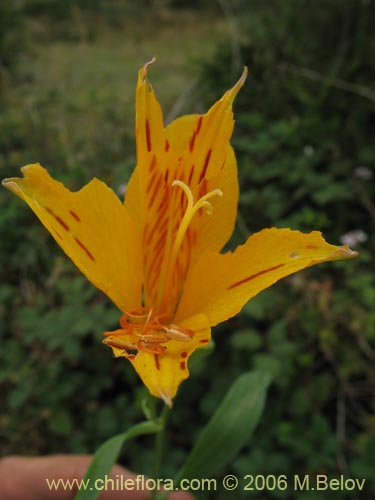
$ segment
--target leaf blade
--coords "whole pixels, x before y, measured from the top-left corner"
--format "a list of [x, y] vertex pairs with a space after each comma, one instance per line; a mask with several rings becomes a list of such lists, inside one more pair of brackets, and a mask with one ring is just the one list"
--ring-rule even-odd
[[[110, 472], [116, 461], [124, 444], [131, 439], [141, 435], [156, 433], [161, 430], [160, 424], [153, 421], [146, 421], [135, 425], [125, 432], [112, 437], [106, 441], [99, 447], [94, 456], [92, 461], [89, 466], [83, 479], [83, 484], [86, 480], [88, 484], [94, 484], [95, 480], [103, 477]], [[82, 488], [75, 497], [75, 500], [96, 500], [102, 491], [94, 489]]]
[[183, 478], [207, 478], [213, 476], [231, 460], [250, 437], [258, 422], [263, 410], [267, 391], [271, 378], [269, 374], [259, 371], [254, 371], [243, 374], [235, 381], [217, 410], [198, 438], [197, 442], [177, 476], [177, 481]]

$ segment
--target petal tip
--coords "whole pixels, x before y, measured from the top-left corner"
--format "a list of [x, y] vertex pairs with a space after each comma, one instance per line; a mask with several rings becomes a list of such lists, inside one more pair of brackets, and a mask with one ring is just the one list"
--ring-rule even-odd
[[167, 394], [163, 391], [160, 388], [159, 390], [159, 396], [169, 408], [172, 408], [173, 404], [172, 399], [169, 394]]
[[12, 178], [6, 178], [2, 180], [1, 183], [4, 187], [7, 187], [8, 184], [14, 182], [14, 179]]
[[18, 183], [20, 179], [15, 177], [13, 178], [6, 178], [1, 181], [2, 186], [11, 191], [15, 192], [19, 190], [19, 187]]
[[352, 250], [347, 246], [346, 246], [339, 248], [336, 253], [339, 260], [340, 259], [352, 259], [356, 258], [360, 255], [359, 252]]
[[232, 89], [232, 92], [234, 93], [234, 97], [242, 87], [244, 84], [247, 78], [248, 74], [248, 70], [247, 66], [244, 66], [243, 69], [242, 73], [239, 79], [236, 83]]
[[154, 55], [151, 59], [150, 61], [146, 62], [144, 66], [144, 70], [147, 71], [148, 67], [155, 63], [156, 61], [156, 55]]
[[243, 67], [243, 71], [239, 80], [238, 83], [242, 86], [246, 80], [248, 75], [248, 68], [249, 67], [245, 66]]
[[240, 77], [233, 87], [227, 91], [224, 95], [221, 100], [227, 101], [227, 103], [231, 105], [233, 102], [240, 89], [241, 89], [244, 84], [248, 74], [248, 70], [247, 66], [244, 66], [243, 71]]
[[156, 62], [156, 56], [154, 55], [151, 60], [150, 60], [144, 64], [144, 66], [140, 69], [139, 74], [140, 78], [142, 81], [143, 82], [147, 79], [147, 75], [149, 67]]

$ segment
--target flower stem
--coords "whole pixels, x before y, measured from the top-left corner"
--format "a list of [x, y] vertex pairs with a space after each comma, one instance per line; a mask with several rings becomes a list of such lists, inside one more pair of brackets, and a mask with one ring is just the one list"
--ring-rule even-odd
[[[166, 424], [170, 409], [167, 405], [164, 405], [163, 409], [159, 418], [159, 421], [161, 425], [161, 430], [156, 434], [155, 443], [155, 452], [153, 468], [152, 472], [152, 476], [154, 479], [158, 479], [160, 472], [164, 448], [164, 440], [165, 434]], [[159, 493], [156, 489], [151, 492], [151, 500], [157, 499]]]

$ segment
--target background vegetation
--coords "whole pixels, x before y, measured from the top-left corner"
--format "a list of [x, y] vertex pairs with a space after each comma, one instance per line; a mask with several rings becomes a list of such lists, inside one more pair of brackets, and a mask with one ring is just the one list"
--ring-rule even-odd
[[[374, 245], [373, 146], [374, 101], [373, 82], [374, 41], [370, 31], [372, 1], [365, 0], [171, 1], [3, 0], [0, 5], [0, 178], [17, 175], [21, 165], [39, 161], [71, 188], [78, 188], [96, 174], [121, 194], [135, 162], [133, 101], [137, 69], [156, 52], [159, 61], [152, 69], [152, 79], [169, 120], [183, 112], [204, 112], [239, 76], [243, 63], [249, 66], [250, 76], [236, 103], [236, 130], [233, 142], [238, 158], [241, 189], [240, 210], [233, 245], [243, 240], [250, 233], [267, 226], [288, 226], [305, 231], [320, 229], [331, 243], [348, 242], [362, 254], [356, 261], [323, 265], [298, 274], [259, 295], [246, 306], [240, 316], [215, 329], [216, 350], [209, 357], [196, 361], [175, 402], [164, 467], [165, 477], [172, 475], [182, 461], [200, 427], [207, 421], [233, 380], [242, 372], [257, 366], [275, 375], [263, 419], [251, 442], [226, 473], [244, 474], [318, 474], [364, 478], [374, 481], [375, 459], [374, 372], [374, 276], [370, 253]], [[0, 190], [0, 389], [1, 393], [0, 454], [90, 453], [103, 441], [141, 418], [140, 402], [145, 393], [131, 367], [101, 345], [101, 331], [117, 327], [118, 311], [77, 272], [28, 209], [8, 191]], [[149, 473], [153, 444], [146, 438], [129, 447], [122, 462], [140, 472]], [[355, 493], [274, 492], [253, 494], [251, 498], [356, 499]], [[356, 498], [369, 498], [369, 490]], [[236, 491], [231, 498], [242, 498]]]

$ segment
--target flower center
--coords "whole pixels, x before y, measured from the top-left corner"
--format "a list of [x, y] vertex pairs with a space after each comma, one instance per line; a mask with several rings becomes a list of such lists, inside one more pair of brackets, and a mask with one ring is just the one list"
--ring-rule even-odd
[[[124, 313], [120, 320], [121, 329], [111, 332], [105, 332], [104, 344], [123, 350], [125, 355], [132, 356], [140, 351], [156, 355], [163, 355], [167, 348], [165, 344], [172, 340], [182, 342], [189, 342], [194, 336], [194, 331], [172, 323], [173, 313], [156, 313], [152, 308], [147, 310], [143, 307], [138, 310]], [[176, 180], [172, 182], [172, 187], [179, 186], [184, 192], [187, 199], [187, 206], [177, 231], [172, 247], [166, 274], [165, 284], [160, 307], [158, 307], [158, 311], [167, 311], [166, 305], [170, 296], [173, 275], [181, 247], [188, 228], [194, 216], [200, 208], [206, 208], [206, 212], [209, 216], [213, 210], [212, 204], [208, 200], [215, 196], [222, 196], [223, 192], [219, 189], [212, 190], [194, 202], [192, 191], [183, 181]]]
[[142, 351], [157, 355], [163, 354], [167, 348], [164, 344], [172, 340], [187, 342], [193, 338], [194, 334], [192, 330], [170, 323], [171, 317], [167, 313], [155, 314], [151, 308], [147, 313], [143, 307], [139, 310], [124, 313], [120, 320], [121, 329], [111, 332], [106, 332], [103, 334], [107, 337], [104, 341], [105, 344], [125, 351], [125, 353], [130, 355], [134, 352]]

